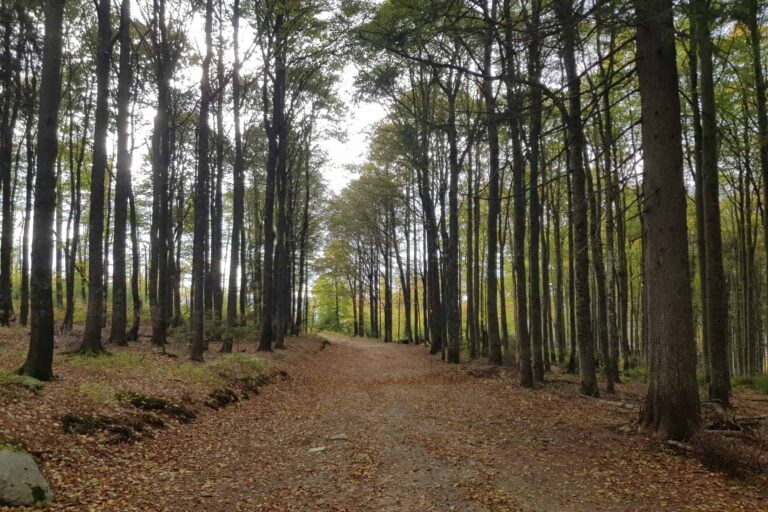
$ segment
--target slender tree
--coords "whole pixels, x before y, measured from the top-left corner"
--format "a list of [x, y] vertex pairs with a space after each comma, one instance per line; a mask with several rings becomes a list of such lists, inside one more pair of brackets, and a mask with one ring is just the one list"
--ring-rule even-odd
[[115, 193], [113, 248], [113, 305], [110, 341], [117, 344], [126, 344], [127, 304], [126, 277], [126, 233], [128, 213], [128, 198], [131, 187], [131, 154], [128, 146], [129, 130], [130, 103], [132, 83], [130, 25], [130, 0], [123, 0], [121, 4], [119, 37], [120, 43], [119, 68], [117, 99], [118, 109], [116, 122], [117, 126], [118, 148]]
[[85, 328], [80, 349], [84, 353], [97, 354], [103, 351], [101, 336], [104, 294], [103, 271], [104, 206], [105, 176], [107, 164], [107, 134], [109, 126], [109, 79], [112, 48], [112, 35], [110, 13], [111, 2], [107, 0], [100, 0], [96, 6], [98, 22], [98, 40], [96, 60], [96, 74], [97, 92], [95, 116], [93, 158], [91, 173], [89, 224], [89, 233], [88, 302]]
[[52, 278], [52, 261], [53, 247], [52, 232], [55, 210], [56, 186], [55, 165], [58, 149], [57, 130], [60, 104], [63, 12], [65, 4], [63, 0], [45, 0], [44, 5], [45, 27], [39, 108], [36, 179], [30, 286], [31, 290], [31, 326], [29, 351], [20, 372], [42, 380], [51, 380], [53, 376], [52, 366], [54, 342], [54, 322]]

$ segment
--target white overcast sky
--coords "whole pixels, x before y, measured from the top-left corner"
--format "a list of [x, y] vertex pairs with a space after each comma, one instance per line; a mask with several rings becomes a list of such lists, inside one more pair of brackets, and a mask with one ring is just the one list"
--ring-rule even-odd
[[349, 166], [358, 166], [364, 162], [368, 154], [369, 136], [372, 126], [384, 118], [386, 112], [382, 106], [375, 103], [366, 102], [354, 103], [354, 79], [356, 71], [352, 65], [348, 65], [343, 73], [341, 82], [338, 87], [339, 97], [348, 105], [345, 115], [340, 121], [346, 130], [347, 135], [346, 140], [327, 139], [321, 142], [320, 146], [325, 150], [328, 156], [328, 162], [322, 171], [330, 189], [334, 192], [340, 191], [354, 176]]
[[[351, 169], [365, 162], [368, 152], [369, 134], [372, 126], [384, 118], [386, 113], [383, 107], [375, 103], [354, 101], [355, 95], [354, 81], [357, 70], [353, 64], [349, 63], [342, 72], [340, 83], [336, 86], [339, 97], [347, 107], [344, 115], [338, 122], [342, 125], [337, 127], [346, 132], [346, 140], [327, 139], [318, 141], [319, 146], [326, 152], [328, 159], [321, 171], [331, 191], [337, 193], [355, 176]], [[193, 47], [202, 56], [204, 49], [204, 20], [200, 12], [196, 12], [189, 22], [187, 33]], [[191, 88], [197, 87], [201, 76], [201, 68], [197, 64], [186, 68], [181, 76], [173, 78]], [[253, 28], [248, 22], [242, 22], [241, 27], [240, 41], [241, 57], [253, 44], [254, 35]], [[259, 67], [257, 51], [249, 60], [243, 63], [244, 73], [252, 66], [255, 71]], [[233, 46], [226, 43], [225, 58], [229, 67], [233, 62]], [[225, 117], [225, 124], [230, 125], [233, 121], [231, 112], [226, 112]], [[150, 122], [146, 128], [146, 132], [138, 136], [149, 137], [151, 128]], [[151, 120], [155, 115], [149, 108], [146, 117]], [[140, 12], [137, 3], [131, 8], [134, 13]], [[226, 38], [232, 35], [228, 24]], [[134, 156], [134, 168], [139, 159]], [[261, 118], [259, 113], [255, 119]]]

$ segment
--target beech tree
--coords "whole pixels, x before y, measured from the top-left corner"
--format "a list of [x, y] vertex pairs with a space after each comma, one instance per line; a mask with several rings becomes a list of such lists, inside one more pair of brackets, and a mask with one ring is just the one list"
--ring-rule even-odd
[[55, 165], [58, 149], [57, 132], [60, 102], [62, 55], [62, 32], [64, 0], [49, 0], [44, 3], [45, 31], [41, 77], [38, 123], [37, 163], [35, 185], [34, 219], [30, 284], [31, 294], [31, 326], [29, 351], [20, 372], [41, 380], [51, 380], [53, 376], [54, 324], [52, 276], [52, 265], [53, 241], [51, 234], [54, 219], [56, 194]]

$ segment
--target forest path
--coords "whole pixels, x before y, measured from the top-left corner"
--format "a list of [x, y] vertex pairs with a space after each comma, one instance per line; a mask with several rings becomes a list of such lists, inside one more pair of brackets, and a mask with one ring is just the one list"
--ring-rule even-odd
[[[194, 424], [152, 438], [101, 469], [100, 482], [109, 482], [110, 499], [87, 510], [252, 511], [263, 510], [412, 511], [724, 510], [767, 510], [765, 495], [745, 484], [735, 483], [703, 470], [698, 464], [658, 449], [646, 438], [616, 431], [638, 413], [579, 399], [569, 392], [523, 391], [511, 377], [474, 378], [466, 367], [449, 366], [427, 355], [423, 347], [388, 344], [332, 336], [332, 344], [292, 369], [289, 380], [265, 387], [259, 396], [198, 419]], [[344, 433], [348, 440], [328, 439]]]

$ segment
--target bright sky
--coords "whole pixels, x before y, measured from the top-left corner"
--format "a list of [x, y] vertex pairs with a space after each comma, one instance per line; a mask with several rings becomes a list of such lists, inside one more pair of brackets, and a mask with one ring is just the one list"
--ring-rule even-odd
[[364, 162], [367, 156], [369, 136], [372, 126], [382, 119], [386, 113], [383, 107], [376, 103], [364, 102], [354, 103], [354, 97], [355, 93], [353, 84], [356, 71], [352, 65], [348, 65], [344, 72], [338, 88], [340, 97], [347, 105], [347, 113], [341, 121], [346, 128], [347, 135], [346, 140], [342, 141], [331, 139], [323, 141], [320, 145], [327, 152], [329, 161], [322, 171], [330, 189], [334, 192], [340, 191], [354, 176], [352, 167], [358, 166]]
[[[376, 103], [354, 101], [355, 95], [354, 80], [358, 70], [349, 62], [342, 73], [340, 82], [337, 86], [338, 97], [347, 105], [346, 113], [340, 121], [339, 131], [346, 130], [346, 140], [327, 139], [319, 141], [319, 146], [327, 153], [328, 161], [321, 171], [331, 191], [337, 193], [355, 176], [354, 169], [364, 163], [367, 156], [369, 134], [373, 125], [383, 119], [386, 113], [383, 107]], [[196, 12], [189, 23], [187, 34], [191, 39], [193, 48], [201, 55], [204, 50], [204, 20], [201, 12]], [[193, 65], [186, 68], [181, 76], [174, 77], [180, 82], [176, 86], [194, 88], [198, 87], [202, 71], [200, 66]], [[240, 44], [241, 58], [245, 55], [253, 45], [254, 37], [253, 27], [244, 20], [241, 24]], [[248, 61], [243, 62], [243, 72], [247, 73], [249, 69], [258, 71], [258, 52], [254, 52]], [[231, 66], [234, 60], [233, 47], [227, 43], [225, 53], [226, 65]], [[225, 124], [230, 125], [233, 121], [231, 112], [226, 112], [225, 117]], [[151, 133], [151, 123], [146, 126], [144, 137], [149, 137]], [[147, 119], [152, 120], [155, 112], [148, 109]], [[131, 8], [134, 13], [140, 12], [136, 6]], [[259, 112], [256, 116], [256, 122], [261, 122]], [[134, 158], [134, 167], [141, 159]], [[225, 37], [231, 37], [231, 32], [227, 32]], [[244, 123], [249, 121], [245, 114]]]

